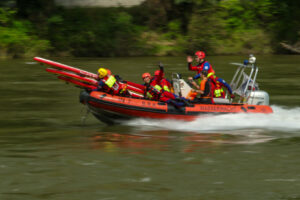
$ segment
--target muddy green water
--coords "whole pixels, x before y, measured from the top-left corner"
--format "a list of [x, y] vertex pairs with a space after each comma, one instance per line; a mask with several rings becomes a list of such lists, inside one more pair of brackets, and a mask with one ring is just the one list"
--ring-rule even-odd
[[[65, 200], [109, 200], [120, 199], [124, 200], [141, 199], [204, 200], [208, 199], [217, 200], [255, 200], [277, 199], [282, 200], [300, 199], [300, 56], [277, 56], [257, 56], [257, 61], [260, 68], [258, 79], [261, 88], [269, 93], [271, 105], [275, 114], [267, 115], [249, 115], [241, 114], [210, 117], [192, 122], [182, 122], [167, 120], [147, 120], [143, 119], [133, 120], [114, 126], [108, 126], [98, 121], [91, 115], [86, 115], [86, 108], [79, 103], [79, 89], [59, 81], [51, 74], [44, 71], [45, 67], [35, 63], [31, 60], [0, 60], [0, 86], [1, 90], [0, 109], [0, 200], [42, 200], [46, 199]], [[158, 60], [164, 63], [167, 77], [174, 71], [181, 73], [185, 77], [192, 75], [187, 69], [184, 57], [143, 57], [141, 58], [111, 58], [73, 59], [51, 58], [53, 60], [94, 72], [101, 66], [110, 68], [114, 74], [118, 74], [128, 80], [141, 82], [141, 73], [156, 71]], [[229, 82], [236, 67], [228, 63], [232, 62], [242, 62], [246, 57], [238, 56], [208, 57], [218, 75]]]

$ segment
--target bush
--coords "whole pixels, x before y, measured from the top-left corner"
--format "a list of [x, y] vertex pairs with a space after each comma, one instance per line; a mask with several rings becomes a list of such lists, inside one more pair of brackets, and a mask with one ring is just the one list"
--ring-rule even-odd
[[45, 40], [39, 40], [35, 35], [30, 35], [31, 25], [28, 21], [22, 21], [14, 19], [15, 11], [6, 10], [0, 7], [0, 49], [2, 58], [8, 57], [19, 58], [17, 57], [32, 56], [41, 53], [47, 52], [51, 47], [49, 41]]

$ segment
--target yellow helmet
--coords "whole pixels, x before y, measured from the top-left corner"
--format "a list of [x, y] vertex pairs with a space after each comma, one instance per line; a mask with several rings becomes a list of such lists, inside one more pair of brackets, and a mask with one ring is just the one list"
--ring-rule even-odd
[[104, 68], [99, 68], [98, 71], [99, 78], [104, 78], [108, 73], [106, 69]]

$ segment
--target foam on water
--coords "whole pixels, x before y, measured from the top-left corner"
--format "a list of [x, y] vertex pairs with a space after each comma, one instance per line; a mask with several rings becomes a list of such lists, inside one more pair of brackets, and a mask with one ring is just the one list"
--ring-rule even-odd
[[166, 130], [189, 131], [202, 133], [203, 132], [215, 132], [213, 131], [225, 132], [229, 131], [232, 133], [238, 130], [268, 130], [286, 132], [296, 132], [300, 131], [300, 107], [287, 108], [280, 106], [273, 105], [272, 108], [275, 113], [269, 114], [229, 114], [210, 116], [200, 117], [194, 121], [190, 122], [186, 122], [174, 120], [161, 120], [139, 119], [132, 120], [126, 123], [127, 125], [134, 126], [138, 126], [142, 128], [142, 129], [161, 130], [161, 129]]

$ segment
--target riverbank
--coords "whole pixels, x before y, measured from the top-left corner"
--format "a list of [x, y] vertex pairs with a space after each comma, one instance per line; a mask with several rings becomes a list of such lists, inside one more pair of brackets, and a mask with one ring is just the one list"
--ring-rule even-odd
[[105, 57], [136, 56], [177, 56], [189, 54], [197, 50], [203, 50], [209, 55], [237, 55], [253, 53], [258, 54], [289, 54], [294, 52], [280, 44], [296, 44], [299, 39], [299, 18], [297, 10], [300, 5], [295, 5], [291, 2], [281, 2], [277, 0], [245, 1], [233, 0], [228, 1], [212, 2], [175, 1], [167, 0], [163, 2], [151, 0], [144, 1], [140, 5], [129, 7], [64, 7], [56, 5], [54, 0], [44, 2], [34, 1], [29, 4], [17, 1], [9, 6], [3, 5], [0, 9], [0, 58], [23, 58], [37, 56]]

